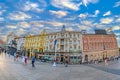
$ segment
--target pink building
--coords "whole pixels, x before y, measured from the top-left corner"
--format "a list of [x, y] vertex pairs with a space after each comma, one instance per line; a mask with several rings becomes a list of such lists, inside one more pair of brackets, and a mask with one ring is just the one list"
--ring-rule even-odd
[[119, 49], [117, 43], [116, 36], [113, 34], [83, 34], [82, 39], [83, 42], [82, 43], [83, 47], [82, 48], [83, 60], [82, 58], [83, 63], [85, 61], [95, 60], [100, 59], [102, 60], [107, 57], [108, 58], [115, 57], [119, 56]]

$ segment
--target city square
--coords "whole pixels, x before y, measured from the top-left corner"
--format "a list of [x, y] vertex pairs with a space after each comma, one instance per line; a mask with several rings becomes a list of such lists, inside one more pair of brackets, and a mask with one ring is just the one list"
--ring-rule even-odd
[[120, 80], [120, 0], [109, 0], [111, 1], [103, 0], [0, 0], [0, 80]]
[[119, 80], [120, 78], [120, 60], [112, 62], [109, 62], [109, 65], [107, 66], [104, 65], [104, 62], [99, 64], [89, 64], [73, 65], [68, 65], [68, 67], [65, 67], [64, 64], [56, 64], [55, 68], [51, 63], [44, 63], [37, 61], [36, 61], [35, 65], [36, 67], [34, 68], [33, 69], [29, 60], [27, 65], [22, 64], [20, 58], [18, 62], [14, 61], [14, 60], [13, 56], [5, 55], [1, 55], [0, 58], [0, 80], [102, 80]]

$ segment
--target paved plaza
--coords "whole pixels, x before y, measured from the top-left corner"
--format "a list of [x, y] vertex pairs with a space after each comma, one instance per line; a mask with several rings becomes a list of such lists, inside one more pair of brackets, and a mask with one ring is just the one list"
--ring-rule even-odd
[[89, 65], [85, 64], [87, 65], [70, 65], [67, 67], [66, 67], [62, 64], [57, 64], [57, 66], [55, 67], [51, 66], [53, 65], [49, 63], [42, 63], [37, 61], [36, 63], [36, 67], [34, 68], [31, 67], [30, 60], [27, 65], [22, 64], [21, 60], [19, 58], [19, 61], [17, 62], [14, 61], [12, 56], [9, 57], [8, 55], [4, 56], [6, 55], [1, 55], [0, 58], [0, 80], [120, 80], [120, 61], [118, 61], [110, 62], [108, 66], [105, 66], [104, 63], [96, 64], [98, 65], [93, 64]]

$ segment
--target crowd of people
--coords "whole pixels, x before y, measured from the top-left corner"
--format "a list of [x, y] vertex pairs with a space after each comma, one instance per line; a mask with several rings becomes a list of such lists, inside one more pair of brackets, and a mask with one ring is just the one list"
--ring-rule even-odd
[[[21, 55], [17, 53], [14, 53], [13, 57], [15, 62], [21, 61], [23, 63], [21, 64], [27, 65], [28, 63], [28, 57], [25, 55]], [[0, 55], [3, 56], [3, 55], [7, 56], [8, 54], [9, 57], [13, 55], [9, 55], [11, 54], [7, 52], [8, 51], [3, 48], [0, 48]], [[31, 60], [30, 64], [31, 62], [32, 67], [35, 67], [35, 58], [36, 57], [32, 56]]]

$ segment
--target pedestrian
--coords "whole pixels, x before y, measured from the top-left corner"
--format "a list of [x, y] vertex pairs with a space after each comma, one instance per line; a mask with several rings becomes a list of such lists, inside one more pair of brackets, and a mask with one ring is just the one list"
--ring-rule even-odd
[[14, 53], [14, 61], [16, 61], [16, 53]]
[[4, 50], [4, 53], [6, 57], [6, 50]]
[[33, 55], [32, 60], [32, 67], [35, 67], [35, 57]]
[[22, 61], [23, 65], [25, 62], [25, 58], [26, 57], [22, 56]]
[[18, 61], [18, 57], [19, 57], [17, 53], [16, 55], [16, 61]]
[[68, 60], [66, 58], [65, 63], [65, 67], [68, 67]]
[[27, 56], [25, 56], [25, 64], [27, 64], [27, 60], [28, 60]]
[[105, 65], [108, 65], [108, 58], [106, 58], [105, 61]]

